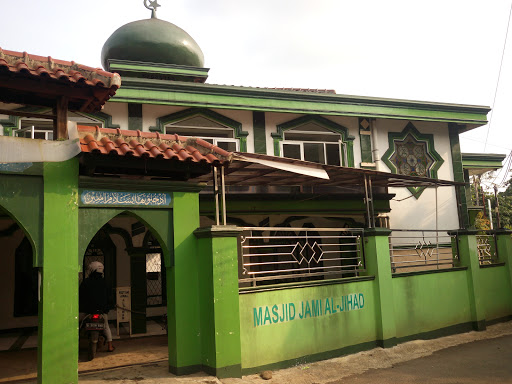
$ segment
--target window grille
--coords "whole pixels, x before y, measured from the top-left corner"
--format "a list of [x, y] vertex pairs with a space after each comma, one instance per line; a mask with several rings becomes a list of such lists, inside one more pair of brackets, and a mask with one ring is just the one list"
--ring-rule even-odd
[[295, 282], [356, 276], [365, 271], [362, 238], [363, 233], [362, 229], [329, 228], [245, 227], [240, 239], [240, 259], [239, 280], [240, 286], [274, 284], [288, 282]]

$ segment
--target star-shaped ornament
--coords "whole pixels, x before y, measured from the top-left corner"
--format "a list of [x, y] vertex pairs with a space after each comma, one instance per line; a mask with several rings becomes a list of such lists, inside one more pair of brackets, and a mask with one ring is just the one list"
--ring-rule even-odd
[[149, 7], [154, 9], [155, 10], [159, 7], [161, 6], [157, 3], [157, 0], [149, 0]]

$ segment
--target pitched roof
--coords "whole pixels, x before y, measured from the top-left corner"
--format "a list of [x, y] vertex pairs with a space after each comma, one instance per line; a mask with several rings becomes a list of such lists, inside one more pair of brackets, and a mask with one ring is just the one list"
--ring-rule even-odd
[[116, 73], [110, 73], [98, 68], [89, 67], [73, 62], [55, 59], [49, 56], [30, 55], [26, 52], [11, 51], [0, 48], [0, 89], [5, 88], [6, 92], [0, 93], [0, 101], [28, 104], [28, 100], [40, 105], [50, 105], [54, 99], [60, 95], [69, 97], [70, 109], [88, 112], [100, 110], [104, 103], [114, 95], [121, 84], [121, 77]]
[[145, 158], [151, 158], [159, 160], [172, 160], [184, 162], [211, 164], [218, 165], [229, 161], [233, 154], [199, 138], [180, 136], [176, 134], [160, 134], [156, 132], [146, 132], [85, 126], [78, 126], [78, 130], [82, 152], [100, 155], [121, 156]]
[[302, 92], [311, 93], [332, 94], [336, 94], [336, 91], [333, 89], [321, 89], [301, 88], [276, 88], [266, 87], [266, 89], [270, 89], [286, 91]]

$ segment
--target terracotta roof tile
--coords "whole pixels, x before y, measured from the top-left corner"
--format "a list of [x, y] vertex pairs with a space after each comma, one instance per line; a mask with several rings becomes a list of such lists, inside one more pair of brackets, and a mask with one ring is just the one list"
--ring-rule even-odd
[[230, 161], [232, 154], [199, 138], [187, 137], [171, 134], [173, 135], [146, 132], [83, 126], [78, 126], [80, 141], [82, 152], [100, 155], [128, 156], [188, 162], [218, 164], [223, 164]]
[[106, 91], [92, 103], [88, 110], [99, 110], [106, 101], [115, 94], [121, 83], [121, 77], [116, 73], [107, 72], [99, 68], [94, 68], [82, 65], [74, 62], [54, 59], [50, 56], [47, 57], [29, 54], [25, 52], [19, 52], [0, 49], [0, 75], [14, 76], [31, 79], [38, 79], [46, 81], [67, 84], [70, 86], [89, 87]]
[[268, 88], [266, 89], [271, 89], [287, 91], [303, 92], [310, 93], [333, 94], [336, 94], [336, 91], [332, 89], [321, 89], [301, 88]]

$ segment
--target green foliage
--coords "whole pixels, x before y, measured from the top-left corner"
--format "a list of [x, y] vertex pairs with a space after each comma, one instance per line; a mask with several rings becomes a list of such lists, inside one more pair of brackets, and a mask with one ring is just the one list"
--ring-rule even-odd
[[475, 228], [479, 230], [489, 230], [490, 228], [490, 221], [487, 216], [485, 216], [483, 212], [479, 212], [475, 220]]

